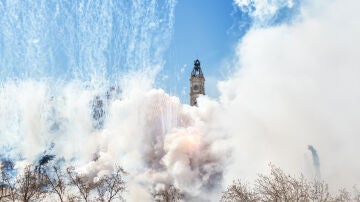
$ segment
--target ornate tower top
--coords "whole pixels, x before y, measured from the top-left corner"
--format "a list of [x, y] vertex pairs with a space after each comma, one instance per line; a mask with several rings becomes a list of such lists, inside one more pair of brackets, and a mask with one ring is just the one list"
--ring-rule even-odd
[[200, 66], [200, 62], [197, 58], [194, 62], [194, 67], [192, 71], [191, 76], [203, 76], [203, 74]]
[[205, 85], [205, 79], [202, 71], [200, 66], [200, 62], [198, 59], [194, 61], [194, 67], [191, 73], [190, 80], [190, 105], [192, 106], [197, 105], [197, 101], [196, 100], [199, 94], [205, 95], [205, 88], [204, 83]]

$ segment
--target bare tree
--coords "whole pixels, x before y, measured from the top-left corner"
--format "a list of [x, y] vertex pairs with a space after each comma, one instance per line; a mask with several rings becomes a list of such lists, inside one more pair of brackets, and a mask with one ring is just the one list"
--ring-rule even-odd
[[182, 192], [174, 186], [173, 185], [169, 185], [164, 189], [160, 190], [154, 193], [153, 196], [154, 200], [157, 202], [174, 202], [179, 201], [184, 198], [184, 194], [180, 193]]
[[65, 175], [61, 170], [59, 167], [53, 166], [52, 168], [52, 172], [53, 173], [49, 174], [49, 171], [44, 174], [45, 178], [45, 182], [48, 186], [49, 187], [51, 192], [56, 194], [61, 202], [63, 202], [65, 199], [66, 183], [66, 179]]
[[334, 201], [340, 202], [344, 202], [351, 201], [351, 194], [345, 189], [340, 189], [338, 194], [334, 199]]
[[353, 198], [354, 201], [360, 202], [360, 189], [359, 191], [356, 185], [354, 185], [353, 188], [354, 197]]
[[101, 178], [98, 183], [97, 189], [98, 195], [98, 200], [103, 202], [105, 201], [109, 202], [117, 198], [122, 199], [121, 194], [125, 189], [125, 182], [122, 176], [126, 174], [126, 173], [122, 167], [118, 166], [115, 168], [115, 172], [110, 175], [106, 175]]
[[302, 176], [298, 179], [285, 174], [281, 169], [270, 164], [269, 166], [271, 171], [269, 176], [260, 174], [258, 179], [256, 181], [255, 187], [255, 191], [261, 196], [262, 200], [271, 201], [301, 201], [308, 200], [309, 196], [308, 192], [309, 192], [310, 187], [304, 177]]
[[5, 183], [1, 183], [0, 188], [0, 201], [16, 201], [17, 197], [17, 193], [13, 183], [8, 179], [7, 179], [3, 182]]
[[3, 160], [0, 165], [0, 189], [0, 201], [2, 201], [6, 199], [10, 201], [15, 201], [17, 196], [17, 195], [15, 187], [15, 180], [11, 172], [13, 170], [14, 164], [12, 161], [8, 160]]
[[[81, 175], [75, 172], [75, 171], [74, 167], [70, 167], [68, 168], [67, 169], [67, 173], [69, 177], [70, 184], [74, 186], [75, 186], [79, 193], [80, 197], [86, 201], [90, 201], [90, 195], [93, 190], [95, 190], [98, 185], [98, 184], [93, 182], [89, 177], [85, 175]], [[69, 198], [75, 198], [77, 197], [73, 196]]]
[[9, 195], [8, 187], [4, 184], [0, 184], [0, 201], [4, 201]]
[[232, 185], [231, 185], [224, 191], [222, 196], [221, 201], [226, 202], [232, 202], [243, 201], [252, 202], [259, 201], [259, 198], [256, 193], [249, 188], [246, 184], [241, 183], [241, 181], [237, 180], [239, 181], [234, 181]]
[[322, 181], [320, 182], [315, 180], [312, 184], [311, 182], [310, 198], [311, 200], [320, 202], [324, 202], [333, 200], [329, 191], [328, 184]]
[[16, 182], [16, 187], [19, 200], [26, 202], [32, 201], [32, 200], [36, 199], [40, 199], [44, 193], [42, 189], [44, 184], [42, 184], [39, 180], [38, 182], [37, 174], [34, 170], [31, 165], [27, 165], [24, 170], [23, 174], [18, 176]]
[[[305, 201], [314, 201], [321, 202], [340, 201], [338, 202], [347, 201], [351, 201], [350, 193], [344, 189], [339, 190], [339, 193], [335, 195], [331, 195], [328, 188], [328, 185], [324, 182], [315, 181], [311, 182], [307, 181], [302, 175], [298, 178], [285, 174], [280, 168], [270, 165], [270, 175], [259, 175], [252, 189], [238, 181], [236, 181], [226, 189], [223, 193], [221, 201], [227, 202], [234, 201]], [[355, 202], [356, 198], [354, 198]]]
[[57, 200], [62, 202], [65, 201], [73, 202], [84, 201], [105, 201], [109, 202], [118, 199], [123, 199], [121, 196], [126, 187], [124, 177], [127, 173], [120, 166], [116, 166], [114, 172], [109, 175], [105, 175], [95, 182], [86, 175], [77, 173], [73, 167], [66, 168], [66, 172], [59, 167], [54, 166], [48, 167], [47, 162], [53, 159], [53, 157], [49, 155], [45, 155], [36, 166], [32, 165], [26, 166], [22, 174], [21, 174], [16, 177], [12, 164], [1, 162], [0, 166], [0, 201], [22, 201], [26, 202], [33, 201], [42, 201], [40, 200], [53, 201], [57, 196]]

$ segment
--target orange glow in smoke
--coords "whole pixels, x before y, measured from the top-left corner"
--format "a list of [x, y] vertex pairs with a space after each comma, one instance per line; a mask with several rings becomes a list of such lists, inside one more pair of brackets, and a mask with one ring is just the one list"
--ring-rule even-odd
[[201, 142], [200, 137], [198, 135], [194, 135], [192, 134], [187, 136], [187, 147], [188, 151], [193, 152], [197, 151], [199, 149]]

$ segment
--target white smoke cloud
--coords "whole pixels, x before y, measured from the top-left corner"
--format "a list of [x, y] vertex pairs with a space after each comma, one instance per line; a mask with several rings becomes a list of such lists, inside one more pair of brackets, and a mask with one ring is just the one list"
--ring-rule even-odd
[[[77, 171], [86, 173], [95, 178], [110, 172], [114, 164], [122, 165], [129, 174], [125, 199], [132, 201], [152, 201], [151, 192], [170, 184], [186, 193], [187, 200], [199, 201], [206, 200], [217, 201], [221, 194], [222, 175], [226, 186], [237, 178], [250, 180], [267, 171], [267, 164], [271, 162], [294, 174], [303, 173], [310, 177], [315, 177], [305, 169], [312, 165], [307, 147], [310, 143], [316, 148], [321, 162], [321, 177], [329, 182], [330, 186], [351, 186], [360, 181], [360, 163], [355, 159], [360, 153], [357, 145], [360, 128], [357, 123], [360, 116], [358, 104], [360, 93], [357, 89], [360, 71], [357, 56], [360, 51], [360, 27], [354, 19], [359, 19], [358, 10], [360, 3], [355, 0], [342, 1], [338, 0], [327, 1], [323, 0], [304, 5], [301, 11], [302, 20], [291, 24], [260, 29], [252, 28], [239, 43], [236, 50], [236, 73], [218, 84], [220, 93], [219, 101], [214, 101], [204, 96], [199, 98], [199, 107], [192, 107], [180, 103], [179, 99], [152, 87], [154, 75], [146, 76], [148, 72], [131, 74], [120, 79], [114, 90], [120, 89], [112, 98], [106, 99], [106, 82], [93, 84], [77, 81], [69, 81], [52, 86], [49, 81], [22, 80], [2, 83], [0, 87], [0, 148], [5, 148], [0, 154], [8, 154], [17, 161], [17, 167], [21, 168], [27, 163], [33, 161], [54, 142], [54, 147], [49, 152], [64, 160], [68, 164], [76, 165]], [[257, 10], [254, 16], [265, 17], [275, 12], [282, 6], [291, 6], [290, 1], [238, 1], [240, 7], [253, 3]], [[97, 95], [103, 100], [105, 115], [103, 129], [95, 128], [92, 116], [92, 104]]]
[[[228, 172], [227, 183], [235, 177], [253, 179], [258, 172], [266, 172], [266, 163], [271, 162], [293, 173], [304, 172], [304, 156], [308, 144], [312, 144], [317, 148], [322, 165], [321, 170], [322, 178], [328, 181], [331, 186], [350, 186], [360, 182], [360, 162], [352, 159], [360, 154], [358, 144], [360, 128], [357, 122], [360, 116], [360, 108], [357, 103], [360, 99], [360, 92], [357, 88], [360, 84], [359, 78], [360, 73], [358, 55], [360, 51], [360, 26], [353, 20], [360, 18], [358, 11], [360, 7], [360, 2], [355, 0], [343, 1], [335, 0], [310, 2], [301, 8], [301, 20], [288, 25], [283, 25], [261, 29], [254, 28], [249, 31], [238, 45], [236, 51], [238, 72], [226, 81], [218, 83], [221, 94], [221, 104], [224, 108], [221, 118], [225, 123], [224, 127], [229, 131], [234, 151], [233, 157], [234, 163]], [[239, 6], [247, 5], [250, 1], [235, 1]], [[271, 10], [258, 15], [267, 15]], [[257, 7], [256, 1], [252, 1]]]
[[[1, 108], [0, 115], [1, 121], [0, 134], [1, 140], [0, 145], [2, 149], [8, 147], [13, 149], [9, 152], [3, 150], [0, 154], [2, 159], [4, 154], [13, 154], [9, 157], [16, 162], [16, 167], [20, 171], [26, 164], [36, 162], [39, 155], [45, 151], [63, 159], [63, 166], [74, 165], [77, 172], [84, 173], [95, 180], [105, 174], [109, 174], [115, 164], [123, 166], [128, 173], [128, 191], [125, 198], [134, 201], [152, 201], [152, 192], [162, 187], [172, 184], [183, 192], [188, 199], [202, 200], [209, 196], [203, 193], [219, 187], [223, 173], [224, 167], [223, 154], [227, 153], [227, 148], [221, 146], [223, 137], [219, 134], [212, 132], [214, 114], [218, 107], [218, 103], [205, 99], [203, 107], [197, 108], [181, 104], [179, 98], [168, 95], [161, 90], [151, 89], [151, 80], [139, 72], [138, 77], [124, 78], [118, 87], [122, 91], [110, 99], [103, 96], [107, 90], [101, 86], [94, 84], [75, 81], [59, 84], [58, 88], [47, 88], [50, 84], [46, 81], [34, 81], [34, 80], [5, 83], [1, 86], [0, 106], [7, 106]], [[101, 96], [105, 113], [105, 121], [102, 129], [95, 128], [92, 116], [92, 104], [96, 96]], [[53, 142], [53, 148], [48, 149]]]

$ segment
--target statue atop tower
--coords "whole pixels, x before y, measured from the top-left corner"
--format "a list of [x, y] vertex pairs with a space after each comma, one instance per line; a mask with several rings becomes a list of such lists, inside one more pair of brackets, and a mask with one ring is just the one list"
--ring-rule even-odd
[[205, 85], [205, 79], [201, 69], [200, 62], [197, 58], [194, 62], [194, 67], [191, 73], [190, 80], [190, 105], [192, 106], [197, 105], [197, 101], [196, 100], [199, 94], [205, 95], [205, 88], [204, 83]]

